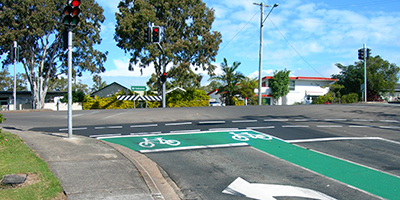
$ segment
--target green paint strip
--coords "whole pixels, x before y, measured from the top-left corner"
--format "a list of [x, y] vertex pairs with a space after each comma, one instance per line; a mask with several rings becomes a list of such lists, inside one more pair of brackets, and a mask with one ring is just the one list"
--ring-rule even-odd
[[131, 149], [138, 151], [153, 149], [171, 149], [176, 148], [187, 149], [191, 147], [206, 146], [223, 146], [226, 144], [239, 144], [244, 142], [262, 151], [302, 167], [352, 186], [368, 192], [386, 199], [400, 199], [400, 178], [375, 170], [342, 160], [319, 153], [290, 144], [278, 139], [272, 138], [264, 134], [251, 131], [231, 131], [229, 132], [210, 132], [186, 134], [175, 134], [152, 136], [137, 136], [125, 137], [99, 138], [102, 140], [122, 145]]

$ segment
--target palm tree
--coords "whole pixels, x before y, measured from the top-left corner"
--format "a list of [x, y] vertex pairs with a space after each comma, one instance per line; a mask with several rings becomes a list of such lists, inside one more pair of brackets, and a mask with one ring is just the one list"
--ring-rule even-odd
[[229, 66], [225, 57], [223, 63], [221, 63], [221, 66], [223, 73], [222, 75], [211, 77], [210, 80], [216, 80], [221, 81], [223, 82], [223, 86], [218, 88], [218, 94], [221, 94], [224, 98], [225, 96], [225, 101], [226, 105], [232, 105], [232, 101], [231, 100], [233, 96], [239, 93], [239, 84], [245, 77], [241, 72], [237, 72], [235, 71], [239, 66], [242, 63], [238, 62], [234, 62], [232, 66]]

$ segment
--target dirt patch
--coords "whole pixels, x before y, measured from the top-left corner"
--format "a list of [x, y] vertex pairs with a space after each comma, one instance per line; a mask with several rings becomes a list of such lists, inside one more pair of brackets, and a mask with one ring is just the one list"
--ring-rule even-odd
[[14, 189], [23, 187], [27, 186], [40, 182], [40, 179], [38, 175], [33, 173], [29, 173], [25, 174], [17, 174], [15, 175], [26, 176], [26, 179], [24, 183], [20, 184], [13, 184], [1, 185], [0, 188], [3, 189]]

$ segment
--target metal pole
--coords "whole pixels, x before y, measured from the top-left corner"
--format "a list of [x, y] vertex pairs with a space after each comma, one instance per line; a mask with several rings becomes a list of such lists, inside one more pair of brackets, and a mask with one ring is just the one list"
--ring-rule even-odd
[[259, 59], [259, 76], [258, 93], [258, 105], [262, 105], [262, 90], [262, 61], [263, 43], [263, 30], [264, 6], [263, 2], [262, 1], [260, 5], [261, 9], [260, 27], [260, 42]]
[[13, 92], [14, 110], [16, 110], [16, 69], [17, 57], [20, 55], [17, 55], [18, 50], [16, 49], [18, 48], [17, 41], [14, 41], [14, 49], [13, 47], [14, 55], [14, 85]]
[[367, 71], [366, 67], [367, 57], [367, 51], [366, 44], [363, 45], [364, 51], [364, 90], [365, 98], [365, 102], [367, 102]]
[[[163, 108], [166, 108], [166, 81], [162, 83], [162, 100]], [[163, 73], [166, 73], [166, 65], [164, 61], [165, 61], [165, 58], [163, 58]]]
[[72, 137], [73, 132], [72, 129], [72, 27], [68, 27], [68, 138], [71, 139]]

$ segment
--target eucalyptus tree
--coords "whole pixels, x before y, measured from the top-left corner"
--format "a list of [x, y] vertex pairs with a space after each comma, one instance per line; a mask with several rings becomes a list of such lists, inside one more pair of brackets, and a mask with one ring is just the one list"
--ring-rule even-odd
[[[66, 0], [2, 0], [0, 4], [0, 55], [7, 53], [15, 40], [20, 46], [20, 61], [22, 64], [29, 83], [33, 101], [32, 104], [34, 108], [43, 108], [47, 91], [49, 87], [49, 80], [59, 75], [67, 72], [67, 54], [63, 48], [62, 37], [65, 27], [60, 23], [63, 9], [67, 2]], [[100, 33], [101, 25], [104, 21], [103, 8], [93, 0], [84, 0], [81, 5], [80, 23], [73, 29], [74, 37], [73, 60], [73, 77], [82, 76], [83, 71], [89, 71], [92, 73], [98, 73], [106, 71], [103, 64], [106, 60], [106, 56], [108, 52], [102, 52], [95, 49], [94, 46], [101, 43]], [[13, 62], [9, 55], [3, 62], [3, 65], [8, 65]]]
[[[208, 72], [209, 75], [213, 75], [216, 66], [212, 64], [218, 51], [220, 42], [222, 42], [220, 33], [216, 31], [212, 31], [212, 24], [214, 20], [214, 10], [209, 8], [200, 0], [122, 0], [118, 6], [119, 11], [116, 15], [117, 24], [115, 38], [118, 46], [131, 56], [130, 61], [129, 70], [134, 70], [136, 65], [141, 70], [153, 63], [158, 84], [160, 86], [160, 76], [166, 66], [171, 65], [174, 70], [167, 75], [180, 81], [179, 76], [186, 74], [191, 78], [192, 68], [201, 69]], [[160, 45], [145, 42], [144, 37], [144, 33], [150, 23], [163, 27], [165, 35]], [[158, 87], [159, 91], [161, 87]]]

